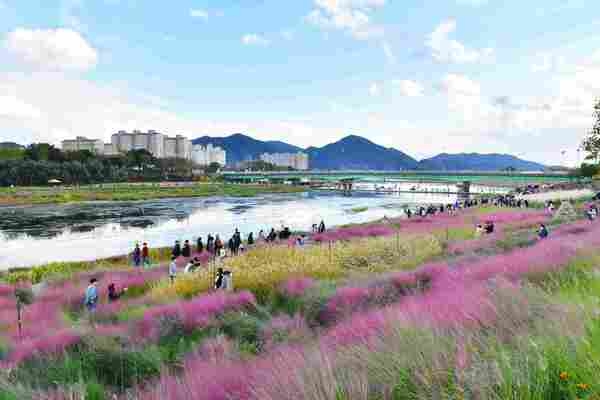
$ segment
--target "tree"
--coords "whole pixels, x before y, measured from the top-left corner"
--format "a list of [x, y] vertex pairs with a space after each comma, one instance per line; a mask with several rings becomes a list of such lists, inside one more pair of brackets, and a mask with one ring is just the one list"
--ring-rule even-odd
[[147, 166], [155, 161], [154, 157], [151, 153], [144, 149], [139, 149], [127, 152], [126, 156], [127, 164], [131, 167], [137, 168], [139, 176], [143, 176], [145, 170]]
[[596, 164], [600, 161], [600, 99], [595, 102], [594, 108], [594, 117], [595, 121], [593, 126], [587, 137], [584, 140], [582, 146], [584, 150], [588, 153], [586, 159], [590, 160], [594, 160]]
[[213, 174], [219, 171], [221, 167], [221, 165], [217, 162], [213, 162], [206, 168], [206, 172], [210, 174]]
[[594, 176], [599, 173], [600, 169], [600, 166], [592, 164], [583, 163], [579, 169], [578, 171], [578, 175], [582, 177], [586, 177], [590, 178]]

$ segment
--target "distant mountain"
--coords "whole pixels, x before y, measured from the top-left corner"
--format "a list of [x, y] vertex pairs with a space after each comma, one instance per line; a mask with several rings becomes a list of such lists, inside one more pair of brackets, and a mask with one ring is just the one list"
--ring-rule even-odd
[[540, 171], [545, 169], [544, 165], [520, 159], [514, 156], [505, 154], [489, 154], [469, 153], [449, 154], [443, 153], [431, 158], [422, 160], [418, 164], [419, 169], [424, 170], [447, 171], [496, 171], [510, 169], [522, 171]]
[[0, 150], [9, 150], [20, 149], [24, 149], [24, 146], [21, 145], [13, 142], [0, 142]]
[[278, 141], [260, 141], [243, 134], [238, 133], [225, 137], [213, 137], [205, 136], [193, 140], [191, 143], [201, 145], [212, 144], [224, 148], [226, 152], [227, 163], [232, 164], [244, 161], [255, 160], [259, 158], [262, 153], [295, 153], [302, 150], [301, 148]]
[[396, 149], [384, 147], [376, 144], [365, 138], [354, 135], [347, 136], [340, 140], [322, 147], [311, 147], [304, 149], [279, 141], [261, 141], [239, 133], [225, 137], [212, 137], [206, 136], [195, 139], [192, 143], [204, 145], [209, 143], [226, 149], [228, 164], [234, 164], [242, 161], [257, 160], [262, 153], [294, 153], [302, 151], [309, 155], [309, 164], [311, 169], [326, 170], [376, 170], [387, 171], [402, 170], [471, 171], [496, 171], [508, 169], [523, 171], [536, 171], [545, 170], [544, 166], [538, 163], [523, 160], [513, 156], [504, 154], [487, 154], [471, 153], [449, 154], [443, 153], [431, 158], [419, 161]]
[[309, 162], [311, 169], [330, 170], [400, 170], [415, 169], [419, 163], [414, 159], [398, 150], [391, 148], [386, 148], [376, 144], [360, 136], [350, 135], [336, 142], [320, 148], [311, 147], [306, 150], [309, 155]]

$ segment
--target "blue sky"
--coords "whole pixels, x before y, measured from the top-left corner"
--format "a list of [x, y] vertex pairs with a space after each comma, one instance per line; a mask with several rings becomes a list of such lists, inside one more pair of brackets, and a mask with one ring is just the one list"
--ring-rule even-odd
[[361, 134], [380, 144], [397, 148], [419, 158], [445, 152], [507, 152], [545, 163], [574, 163], [578, 160], [577, 145], [592, 123], [591, 113], [593, 101], [600, 93], [600, 18], [592, 1], [578, 0], [515, 1], [481, 0], [323, 0], [291, 1], [249, 0], [226, 1], [174, 0], [167, 2], [132, 0], [44, 0], [43, 5], [33, 0], [0, 0], [0, 117], [0, 140], [57, 142], [76, 134], [106, 139], [117, 129], [154, 129], [192, 137], [243, 132], [261, 139], [278, 139], [302, 146], [323, 145], [349, 134]]

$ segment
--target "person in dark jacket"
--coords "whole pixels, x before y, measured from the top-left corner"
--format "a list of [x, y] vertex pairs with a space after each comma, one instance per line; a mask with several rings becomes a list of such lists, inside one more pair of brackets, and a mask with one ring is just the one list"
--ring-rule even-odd
[[182, 253], [181, 246], [179, 241], [176, 241], [172, 251], [172, 256], [176, 258], [180, 257]]
[[267, 237], [267, 242], [273, 242], [275, 241], [277, 237], [277, 233], [276, 233], [274, 228], [272, 228], [268, 236]]
[[140, 266], [142, 262], [142, 255], [140, 247], [138, 243], [136, 243], [132, 256], [133, 260], [133, 263], [135, 267], [140, 267]]
[[108, 287], [108, 300], [109, 302], [113, 302], [119, 299], [127, 290], [127, 288], [122, 289], [124, 290], [118, 291], [117, 292], [116, 287], [114, 283], [110, 283]]
[[204, 249], [204, 245], [202, 239], [202, 237], [199, 237], [197, 240], [197, 251], [199, 254], [203, 253]]
[[538, 236], [540, 239], [544, 239], [548, 237], [549, 233], [548, 229], [546, 228], [545, 224], [541, 224], [539, 229], [538, 232]]
[[151, 262], [150, 259], [150, 251], [147, 243], [144, 243], [142, 249], [142, 263], [145, 268], [147, 268], [149, 267]]
[[206, 246], [207, 250], [210, 254], [214, 254], [214, 239], [212, 235], [210, 233], [207, 237], [207, 241]]
[[253, 232], [250, 232], [247, 239], [247, 243], [249, 246], [254, 245], [254, 241]]
[[325, 224], [323, 219], [319, 224], [318, 233], [324, 233], [326, 230]]
[[192, 251], [191, 246], [188, 239], [184, 243], [184, 245], [182, 251], [182, 256], [186, 258], [190, 258], [191, 257], [191, 253]]
[[215, 280], [214, 288], [217, 289], [217, 290], [222, 288], [223, 286], [224, 273], [223, 268], [218, 268], [217, 275], [217, 276]]

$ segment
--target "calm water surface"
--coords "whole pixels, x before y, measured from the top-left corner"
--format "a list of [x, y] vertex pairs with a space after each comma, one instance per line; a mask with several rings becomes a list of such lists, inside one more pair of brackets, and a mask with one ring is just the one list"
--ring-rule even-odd
[[365, 222], [385, 217], [403, 216], [403, 207], [431, 203], [448, 203], [455, 200], [455, 195], [442, 194], [401, 194], [353, 193], [350, 197], [338, 193], [310, 192], [301, 194], [267, 195], [251, 198], [227, 198], [171, 199], [136, 202], [103, 202], [82, 204], [0, 208], [0, 269], [28, 266], [57, 261], [72, 261], [91, 260], [129, 253], [135, 242], [146, 242], [155, 247], [169, 246], [176, 240], [195, 239], [200, 235], [204, 237], [209, 233], [218, 234], [227, 239], [235, 228], [239, 228], [244, 237], [250, 232], [288, 226], [293, 230], [310, 230], [311, 226], [323, 219], [328, 226]]

